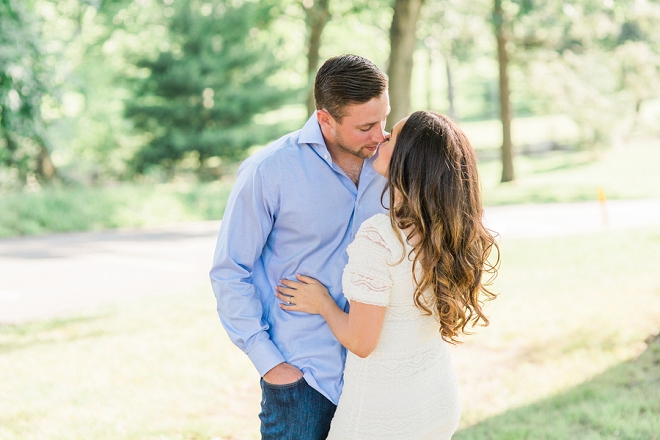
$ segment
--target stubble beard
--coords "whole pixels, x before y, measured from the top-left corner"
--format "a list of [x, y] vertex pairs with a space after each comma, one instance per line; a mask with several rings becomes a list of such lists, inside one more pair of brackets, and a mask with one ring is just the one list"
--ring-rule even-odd
[[367, 147], [376, 146], [377, 144], [362, 146], [356, 149], [348, 147], [344, 142], [342, 138], [338, 135], [335, 140], [337, 147], [341, 150], [363, 160], [368, 159], [374, 156], [377, 150], [372, 152], [364, 148]]

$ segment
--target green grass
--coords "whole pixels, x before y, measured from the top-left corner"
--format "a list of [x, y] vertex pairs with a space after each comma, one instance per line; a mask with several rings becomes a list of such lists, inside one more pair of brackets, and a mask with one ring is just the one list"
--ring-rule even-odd
[[84, 316], [15, 326], [0, 327], [0, 396], [0, 436], [3, 440], [148, 439], [256, 439], [258, 431], [259, 391], [258, 374], [244, 355], [228, 341], [215, 313], [214, 299], [210, 292], [197, 290], [153, 299], [143, 299], [90, 313]]
[[127, 183], [108, 187], [53, 187], [30, 193], [0, 193], [0, 236], [26, 235], [55, 232], [95, 230], [122, 227], [152, 226], [184, 221], [207, 220], [218, 220], [222, 217], [232, 183], [218, 182], [207, 184], [164, 184], [152, 185]]
[[[660, 227], [645, 229], [596, 233], [577, 236], [510, 240], [501, 243], [503, 257], [501, 275], [494, 286], [501, 296], [486, 307], [492, 321], [490, 326], [465, 339], [465, 344], [454, 349], [455, 364], [459, 374], [459, 385], [463, 398], [462, 429], [455, 439], [613, 439], [616, 431], [627, 433], [629, 439], [651, 439], [648, 433], [660, 426], [660, 412], [647, 412], [650, 402], [657, 402], [660, 355], [657, 344], [647, 347], [643, 340], [660, 331], [660, 283], [653, 265], [660, 260]], [[644, 386], [627, 388], [631, 377]], [[632, 414], [644, 408], [645, 415], [640, 418]]]
[[553, 152], [534, 157], [524, 156], [517, 156], [514, 162], [516, 182], [501, 184], [501, 166], [498, 161], [490, 161], [479, 164], [485, 203], [489, 205], [528, 203], [570, 202], [596, 200], [599, 188], [604, 189], [607, 199], [656, 198], [660, 197], [660, 181], [656, 168], [660, 160], [660, 139], [631, 142], [624, 147], [613, 148], [602, 152], [597, 159], [591, 152]]
[[[551, 140], [557, 143], [570, 145], [577, 142], [579, 135], [579, 130], [574, 121], [565, 115], [542, 116], [519, 118], [514, 118], [512, 122], [512, 141], [515, 147], [520, 147], [526, 144], [534, 144]], [[474, 148], [478, 150], [494, 150], [500, 148], [502, 140], [502, 126], [501, 121], [495, 119], [486, 121], [461, 122], [460, 126], [465, 132]]]
[[606, 439], [651, 440], [660, 438], [660, 361], [660, 337], [649, 338], [650, 344], [638, 358], [615, 366], [581, 385], [533, 404], [511, 410], [502, 415], [496, 416], [460, 432], [454, 436], [454, 440], [498, 440], [503, 439], [518, 440], [534, 439], [557, 440], [573, 439], [590, 440]]
[[[603, 232], [578, 236], [508, 240], [501, 243], [503, 264], [494, 288], [501, 295], [486, 308], [492, 324], [465, 338], [465, 343], [452, 348], [463, 409], [460, 431], [455, 439], [583, 439], [651, 439], [660, 422], [658, 406], [660, 352], [657, 341], [647, 347], [643, 340], [660, 330], [660, 283], [655, 266], [660, 259], [660, 228]], [[0, 436], [3, 440], [62, 439], [257, 439], [260, 395], [257, 372], [244, 354], [230, 343], [216, 316], [214, 296], [208, 288], [178, 294], [141, 299], [63, 319], [0, 327]]]
[[[657, 137], [633, 138], [625, 142], [617, 141], [614, 147], [605, 150], [564, 152], [554, 151], [533, 155], [517, 155], [514, 159], [515, 182], [501, 184], [501, 165], [499, 159], [499, 148], [501, 144], [501, 122], [494, 120], [474, 122], [466, 122], [460, 124], [475, 148], [492, 159], [481, 162], [480, 169], [485, 203], [489, 205], [528, 203], [571, 202], [596, 200], [599, 188], [603, 189], [609, 199], [643, 198], [660, 197], [660, 184], [655, 167], [660, 161], [660, 141]], [[539, 117], [516, 118], [512, 123], [513, 144], [518, 151], [525, 145], [542, 143], [551, 140], [562, 145], [574, 145], [578, 143], [579, 127], [569, 118], [559, 114]], [[651, 127], [656, 127], [658, 101], [653, 109], [649, 107], [642, 124], [649, 136], [658, 131]]]

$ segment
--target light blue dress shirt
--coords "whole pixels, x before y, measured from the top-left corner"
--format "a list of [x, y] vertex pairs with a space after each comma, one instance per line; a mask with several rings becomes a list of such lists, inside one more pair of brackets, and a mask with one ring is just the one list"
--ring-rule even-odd
[[[373, 158], [364, 161], [358, 187], [332, 160], [325, 144], [316, 116], [312, 115], [301, 130], [288, 134], [246, 160], [241, 165], [222, 221], [210, 276], [217, 301], [218, 314], [231, 340], [246, 353], [262, 376], [278, 364], [286, 362], [298, 367], [309, 385], [337, 404], [343, 383], [342, 376], [346, 351], [336, 340], [322, 316], [281, 310], [273, 289], [281, 279], [295, 279], [296, 274], [312, 276], [325, 285], [340, 307], [347, 309], [347, 302], [342, 293], [341, 275], [348, 259], [346, 250], [364, 220], [385, 210], [381, 204], [381, 195], [387, 181], [373, 170]], [[386, 194], [382, 202], [387, 204], [389, 199]]]

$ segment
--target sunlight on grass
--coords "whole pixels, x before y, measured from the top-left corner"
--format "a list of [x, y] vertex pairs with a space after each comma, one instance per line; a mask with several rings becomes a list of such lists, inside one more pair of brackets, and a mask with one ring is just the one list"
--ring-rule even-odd
[[[142, 299], [76, 317], [0, 328], [0, 368], [4, 379], [0, 383], [0, 438], [11, 440], [54, 439], [258, 439], [259, 376], [247, 357], [230, 343], [215, 314], [215, 302], [210, 288], [161, 297]], [[660, 228], [627, 230], [568, 237], [509, 240], [501, 243], [503, 259], [501, 274], [494, 287], [501, 296], [486, 307], [492, 324], [465, 338], [465, 343], [452, 349], [463, 404], [462, 430], [487, 419], [492, 429], [501, 429], [511, 419], [490, 418], [567, 391], [638, 355], [645, 349], [644, 338], [660, 329], [660, 283], [654, 267], [660, 259]], [[598, 396], [599, 385], [579, 392], [579, 397], [557, 397], [573, 402], [603, 424], [618, 407], [614, 404], [601, 410], [603, 397], [590, 401], [587, 394]], [[547, 419], [522, 418], [538, 424], [561, 420], [567, 430], [575, 428], [575, 411], [557, 403]], [[649, 400], [645, 387], [639, 388], [638, 406]], [[634, 389], [621, 404], [635, 400]], [[493, 437], [498, 438], [546, 438], [541, 436]], [[627, 432], [636, 432], [632, 419]], [[642, 375], [636, 379], [643, 382], [651, 377]]]
[[501, 166], [497, 160], [480, 163], [480, 173], [484, 196], [484, 200], [487, 205], [498, 205], [522, 203], [572, 202], [597, 200], [598, 189], [603, 188], [607, 197], [611, 199], [644, 198], [660, 198], [660, 180], [657, 173], [657, 166], [660, 162], [660, 140], [647, 140], [628, 144], [626, 147], [614, 148], [603, 152], [599, 159], [594, 159], [590, 152], [552, 152], [541, 156], [533, 157], [518, 156], [515, 160], [516, 174], [516, 182], [500, 184]]
[[653, 228], [633, 231], [600, 233], [571, 237], [510, 240], [501, 244], [503, 259], [501, 273], [494, 287], [501, 296], [487, 307], [492, 324], [467, 339], [465, 344], [454, 349], [454, 359], [459, 376], [464, 408], [461, 426], [465, 427], [491, 416], [573, 387], [619, 363], [639, 355], [645, 347], [644, 338], [660, 329], [660, 281], [654, 274], [654, 263], [660, 260], [660, 229]]
[[[513, 118], [512, 123], [512, 141], [515, 146], [551, 141], [561, 144], [574, 144], [579, 136], [579, 129], [574, 121], [566, 115], [549, 115], [523, 118]], [[494, 119], [490, 120], [471, 122], [460, 122], [459, 124], [475, 149], [499, 149], [502, 142], [502, 125], [501, 121]]]
[[85, 317], [0, 328], [0, 369], [5, 379], [0, 384], [0, 437], [4, 439], [30, 439], [187, 438], [203, 438], [246, 439], [257, 438], [259, 402], [258, 374], [243, 354], [228, 341], [216, 315], [213, 296], [210, 289], [151, 300], [140, 300]]
[[658, 370], [660, 363], [660, 337], [648, 338], [649, 345], [641, 356], [630, 361], [615, 366], [592, 379], [568, 391], [489, 419], [457, 434], [454, 440], [529, 439], [563, 440], [568, 439], [596, 440], [607, 438], [656, 440], [660, 435], [660, 385], [660, 376]]

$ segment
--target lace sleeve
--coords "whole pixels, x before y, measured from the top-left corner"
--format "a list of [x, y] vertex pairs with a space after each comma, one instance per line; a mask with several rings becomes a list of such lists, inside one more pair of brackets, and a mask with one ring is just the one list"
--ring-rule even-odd
[[344, 270], [342, 282], [344, 295], [347, 299], [369, 304], [381, 306], [388, 306], [390, 298], [390, 291], [393, 283], [390, 272], [391, 268], [389, 264], [392, 254], [392, 246], [384, 236], [384, 227], [391, 228], [388, 217], [383, 216], [387, 222], [374, 222], [370, 220], [365, 221], [358, 232], [353, 242], [347, 249], [349, 260]]

